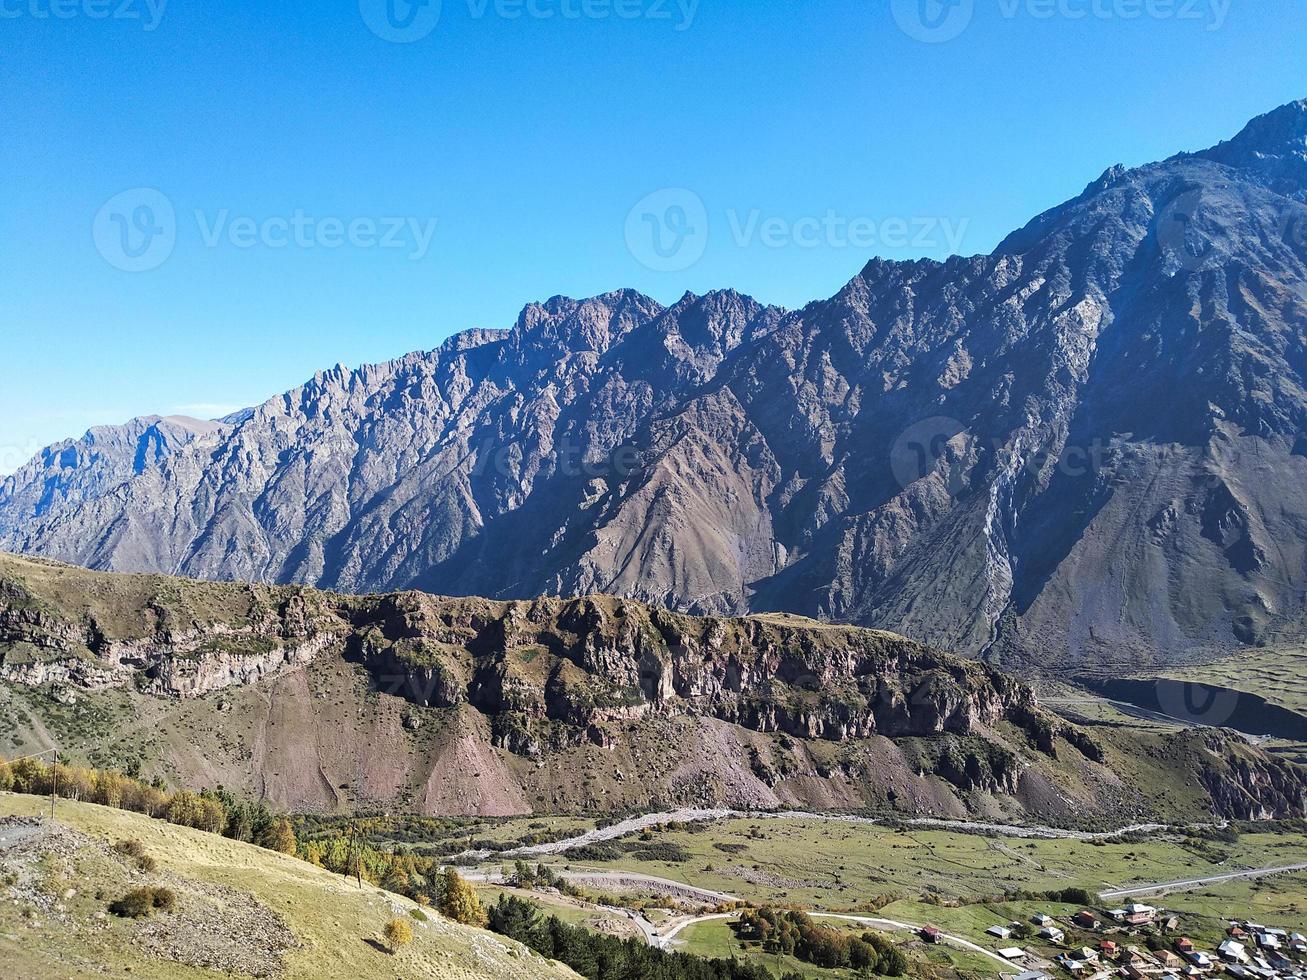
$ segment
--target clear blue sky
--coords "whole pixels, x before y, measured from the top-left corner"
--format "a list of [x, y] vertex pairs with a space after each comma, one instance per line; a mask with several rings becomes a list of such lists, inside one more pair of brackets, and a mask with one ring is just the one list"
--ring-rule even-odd
[[[444, 0], [438, 21], [400, 0], [390, 23], [380, 0], [170, 0], [159, 13], [159, 0], [0, 0], [0, 260], [0, 471], [53, 440], [151, 411], [209, 414], [260, 401], [339, 361], [352, 365], [431, 347], [462, 327], [509, 325], [523, 303], [561, 293], [582, 296], [631, 285], [664, 301], [726, 285], [788, 307], [832, 294], [871, 257], [990, 251], [1007, 231], [1075, 193], [1112, 163], [1137, 164], [1231, 136], [1248, 118], [1307, 93], [1307, 3], [1288, 0], [1150, 0], [1050, 0], [989, 0], [978, 0], [957, 37], [927, 44], [899, 26], [917, 0], [697, 0], [666, 0]], [[626, 239], [634, 205], [662, 188], [687, 188], [705, 210], [667, 221], [707, 232], [698, 261], [662, 261]], [[124, 272], [113, 236], [157, 227], [132, 198], [105, 205], [130, 188], [154, 188], [175, 212], [175, 241], [165, 261], [148, 271]], [[318, 226], [281, 248], [294, 215], [347, 222], [410, 219], [394, 248], [377, 248], [364, 225], [352, 244], [328, 248], [339, 229]], [[946, 219], [961, 241], [933, 231], [897, 240], [893, 220]], [[414, 37], [408, 44], [384, 40], [368, 23]], [[124, 3], [137, 19], [93, 16]], [[848, 221], [878, 242], [847, 241]], [[661, 197], [653, 214], [687, 199]], [[424, 255], [419, 240], [437, 222]]]

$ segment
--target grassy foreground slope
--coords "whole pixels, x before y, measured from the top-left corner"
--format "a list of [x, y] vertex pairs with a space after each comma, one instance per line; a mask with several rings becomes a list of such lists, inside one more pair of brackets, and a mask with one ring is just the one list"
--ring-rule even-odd
[[[425, 922], [411, 916], [417, 904], [366, 885], [361, 890], [341, 877], [286, 855], [120, 810], [60, 800], [52, 847], [6, 846], [0, 831], [0, 877], [22, 871], [12, 902], [9, 885], [0, 888], [0, 958], [12, 976], [187, 978], [265, 975], [324, 980], [379, 976], [436, 980], [528, 980], [576, 977], [572, 971], [491, 933], [456, 925], [424, 909]], [[159, 881], [178, 893], [178, 910], [135, 921], [103, 914], [108, 903], [128, 889]], [[122, 840], [138, 840], [159, 868], [149, 876], [125, 868], [107, 849]], [[0, 817], [33, 817], [49, 811], [47, 800], [0, 792]], [[404, 916], [413, 925], [414, 941], [394, 955], [380, 939], [387, 921]], [[257, 947], [265, 939], [250, 923], [274, 924], [269, 935], [288, 934], [280, 963]], [[202, 965], [206, 959], [218, 966], [229, 952], [222, 943], [249, 951], [248, 968], [223, 973]], [[160, 957], [158, 949], [186, 950], [183, 961]]]

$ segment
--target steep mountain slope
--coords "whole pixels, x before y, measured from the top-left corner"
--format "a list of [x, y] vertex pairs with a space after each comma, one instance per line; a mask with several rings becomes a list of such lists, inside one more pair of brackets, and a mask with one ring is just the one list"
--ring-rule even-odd
[[888, 628], [964, 653], [1065, 668], [1180, 661], [1304, 636], [1307, 612], [1307, 101], [1264, 115], [1220, 147], [1132, 170], [1112, 168], [1074, 199], [1016, 231], [991, 255], [936, 262], [872, 262], [834, 298], [786, 313], [730, 292], [686, 297], [669, 309], [630, 291], [528, 306], [512, 330], [461, 333], [434, 351], [351, 372], [339, 368], [257, 408], [244, 421], [164, 455], [140, 471], [51, 452], [0, 486], [0, 547], [110, 570], [159, 570], [216, 578], [305, 583], [351, 591], [411, 589], [502, 597], [611, 592], [701, 614], [777, 610]]
[[166, 775], [188, 785], [224, 785], [293, 809], [399, 808], [427, 813], [489, 814], [659, 808], [664, 805], [829, 808], [883, 807], [914, 814], [1111, 823], [1159, 818], [1307, 816], [1307, 773], [1218, 732], [1177, 734], [1078, 728], [1042, 710], [1029, 689], [986, 665], [955, 658], [891, 634], [773, 614], [742, 619], [696, 618], [613, 597], [506, 602], [405, 593], [357, 598], [307, 589], [200, 582], [152, 575], [115, 575], [0, 555], [0, 752], [52, 744], [101, 764]]

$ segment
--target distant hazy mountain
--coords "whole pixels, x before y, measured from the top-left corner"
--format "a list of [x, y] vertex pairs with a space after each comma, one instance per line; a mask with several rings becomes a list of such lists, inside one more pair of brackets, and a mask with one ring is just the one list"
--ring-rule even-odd
[[1075, 199], [1038, 217], [988, 256], [870, 264], [833, 298], [787, 313], [729, 291], [685, 298], [668, 309], [633, 291], [527, 306], [511, 330], [461, 333], [436, 350], [351, 372], [339, 367], [226, 423], [204, 429], [151, 419], [50, 449], [0, 486], [0, 547], [110, 570], [159, 570], [213, 578], [300, 582], [349, 591], [405, 589], [505, 597], [608, 591], [700, 613], [779, 609], [892, 629], [963, 652], [1086, 663], [1189, 655], [1304, 636], [1307, 609], [1307, 101], [1259, 117], [1231, 142], [1134, 170], [1113, 167]]

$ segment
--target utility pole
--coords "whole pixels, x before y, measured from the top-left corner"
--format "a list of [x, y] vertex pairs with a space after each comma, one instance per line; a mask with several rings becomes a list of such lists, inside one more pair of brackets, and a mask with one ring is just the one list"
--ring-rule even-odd
[[361, 868], [361, 856], [358, 844], [358, 838], [359, 834], [357, 825], [351, 822], [347, 827], [347, 831], [349, 835], [351, 859], [354, 866], [358, 888], [362, 889]]
[[29, 759], [34, 759], [46, 756], [53, 756], [53, 764], [50, 772], [51, 778], [50, 809], [50, 818], [53, 822], [56, 818], [57, 779], [58, 750], [54, 748], [9, 760], [4, 764], [9, 765]]

